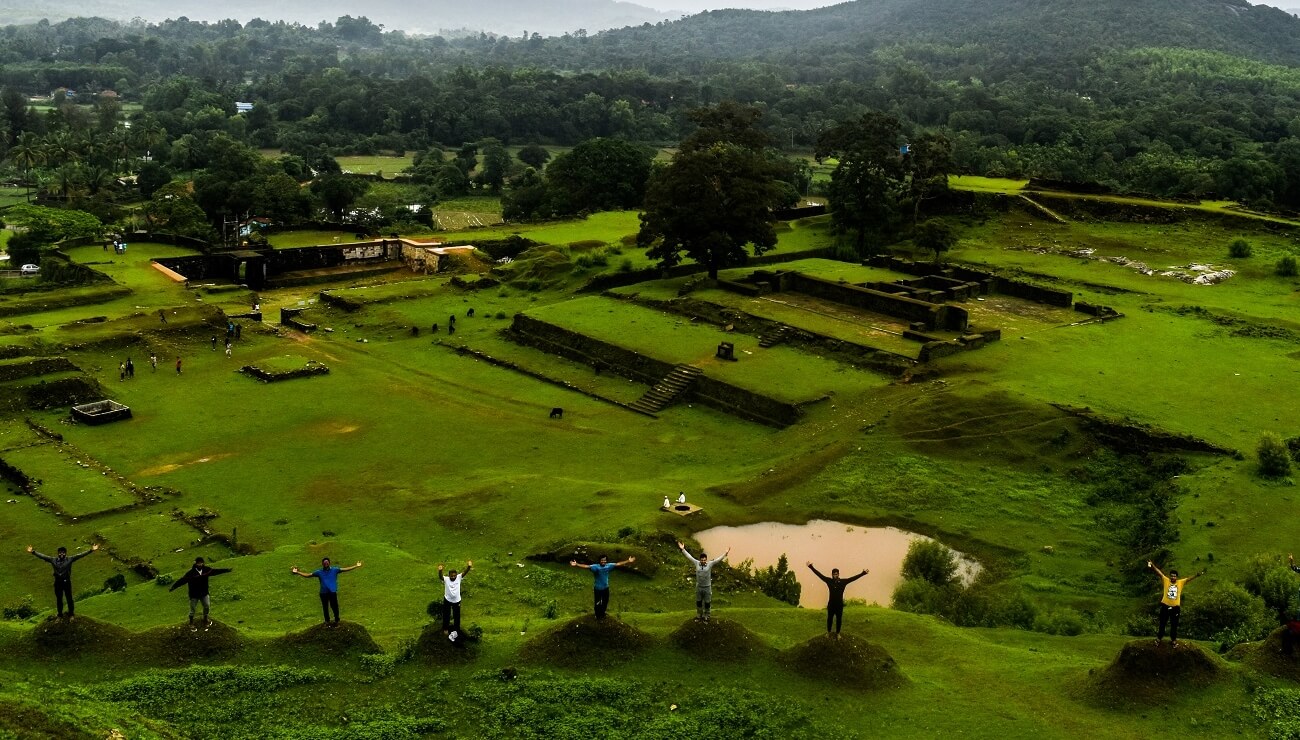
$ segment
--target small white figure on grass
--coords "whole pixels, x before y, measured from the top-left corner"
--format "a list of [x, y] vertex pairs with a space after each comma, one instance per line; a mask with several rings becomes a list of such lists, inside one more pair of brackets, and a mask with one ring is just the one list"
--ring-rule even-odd
[[684, 491], [680, 491], [677, 500], [677, 504], [686, 504], [686, 496]]

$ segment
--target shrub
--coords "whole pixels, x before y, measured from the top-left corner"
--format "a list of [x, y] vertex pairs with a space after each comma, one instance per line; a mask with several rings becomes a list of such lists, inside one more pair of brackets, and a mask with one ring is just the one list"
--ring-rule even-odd
[[154, 580], [157, 586], [169, 586], [176, 580], [173, 576], [166, 574], [158, 574]]
[[1291, 471], [1291, 457], [1290, 450], [1278, 435], [1266, 431], [1260, 438], [1257, 449], [1259, 464], [1258, 470], [1261, 475], [1270, 478], [1279, 478], [1288, 475]]
[[1229, 645], [1261, 639], [1273, 625], [1274, 621], [1262, 599], [1234, 583], [1220, 583], [1205, 593], [1189, 600], [1183, 609], [1187, 636], [1201, 639], [1214, 639]]
[[918, 539], [911, 543], [902, 565], [902, 574], [905, 579], [921, 579], [937, 586], [944, 586], [955, 582], [957, 571], [957, 562], [953, 551], [937, 541]]
[[631, 272], [634, 266], [632, 260], [629, 258], [624, 258], [621, 262], [618, 268], [620, 272]]
[[1253, 251], [1251, 245], [1244, 239], [1239, 238], [1233, 241], [1229, 246], [1229, 256], [1233, 258], [1247, 258], [1251, 257]]
[[1297, 601], [1294, 577], [1289, 569], [1277, 555], [1260, 554], [1251, 559], [1247, 564], [1241, 583], [1248, 592], [1261, 598], [1269, 611], [1280, 616], [1295, 614], [1300, 607]]
[[3, 608], [3, 618], [6, 620], [26, 620], [38, 613], [34, 605], [34, 598], [30, 595], [26, 595], [15, 604], [8, 605]]
[[1291, 256], [1287, 256], [1278, 260], [1275, 267], [1275, 271], [1278, 276], [1285, 277], [1292, 277], [1296, 276], [1298, 272], [1297, 267], [1297, 261], [1295, 257]]
[[913, 613], [942, 615], [955, 596], [955, 589], [938, 586], [924, 579], [905, 579], [896, 588], [892, 596], [892, 605], [894, 609]]
[[754, 577], [760, 591], [766, 595], [792, 605], [798, 605], [801, 593], [801, 587], [794, 574], [789, 568], [787, 555], [783, 553], [775, 566], [759, 569], [754, 572]]
[[1083, 633], [1085, 628], [1085, 622], [1082, 616], [1075, 610], [1068, 608], [1064, 608], [1039, 615], [1034, 621], [1033, 630], [1053, 635], [1076, 636]]
[[558, 604], [556, 600], [552, 599], [545, 605], [543, 616], [547, 619], [554, 619], [558, 618], [559, 609], [558, 608]]
[[591, 261], [594, 266], [608, 266], [608, 255], [602, 251], [591, 255]]

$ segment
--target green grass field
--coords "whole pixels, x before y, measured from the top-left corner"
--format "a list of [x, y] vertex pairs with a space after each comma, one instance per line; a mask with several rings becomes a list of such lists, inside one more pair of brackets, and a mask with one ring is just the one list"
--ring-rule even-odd
[[[1245, 579], [1254, 555], [1290, 552], [1292, 479], [1264, 480], [1256, 474], [1255, 445], [1262, 430], [1300, 436], [1298, 283], [1273, 276], [1269, 265], [1297, 248], [1291, 231], [1198, 216], [1163, 225], [1076, 219], [1054, 224], [1015, 210], [963, 223], [950, 260], [1014, 273], [1126, 314], [1103, 325], [1075, 312], [994, 295], [964, 304], [977, 326], [1003, 329], [1003, 340], [896, 377], [853, 368], [790, 344], [760, 349], [757, 338], [607, 296], [570, 292], [595, 272], [650, 265], [629, 239], [639, 226], [635, 212], [599, 213], [581, 221], [462, 230], [437, 236], [466, 243], [520, 234], [577, 257], [604, 252], [606, 266], [562, 265], [554, 287], [459, 289], [445, 276], [393, 275], [260, 292], [264, 324], [245, 321], [230, 358], [210, 343], [225, 325], [218, 311], [246, 311], [251, 293], [175, 283], [148, 265], [150, 258], [188, 253], [168, 245], [132, 244], [125, 256], [83, 246], [70, 256], [110, 276], [109, 285], [1, 295], [0, 346], [16, 357], [64, 355], [79, 369], [0, 383], [0, 391], [81, 377], [132, 408], [132, 419], [96, 427], [70, 423], [65, 404], [13, 410], [0, 419], [0, 458], [36, 481], [33, 499], [6, 480], [0, 487], [0, 603], [14, 618], [0, 621], [0, 737], [200, 737], [873, 737], [1288, 736], [1286, 707], [1295, 683], [1260, 670], [1251, 646], [1211, 660], [1214, 680], [1154, 694], [1117, 691], [1100, 678], [1135, 628], [1149, 631], [1157, 581], [1132, 582], [1131, 505], [1108, 500], [1106, 483], [1168, 459], [1173, 452], [1142, 457], [1058, 407], [1079, 407], [1241, 451], [1234, 456], [1181, 452], [1168, 565], [1210, 573], [1188, 589], [1187, 627], [1215, 590]], [[844, 629], [887, 650], [905, 684], [871, 691], [805, 677], [774, 656], [822, 633], [824, 615], [770, 598], [728, 569], [715, 586], [714, 610], [757, 635], [750, 656], [728, 664], [675, 646], [669, 636], [694, 615], [687, 566], [672, 543], [712, 526], [816, 519], [896, 527], [933, 536], [983, 563], [985, 594], [1013, 597], [1034, 613], [1023, 628], [956, 626], [943, 618], [851, 604]], [[780, 430], [682, 402], [651, 418], [601, 400], [632, 403], [648, 386], [516, 343], [503, 331], [520, 312], [788, 402], [809, 402], [799, 422]], [[648, 635], [648, 648], [600, 668], [576, 669], [528, 659], [524, 644], [591, 610], [591, 577], [549, 557], [584, 542], [602, 550], [639, 553], [635, 569], [613, 575], [613, 614]], [[760, 301], [702, 286], [689, 296], [839, 338], [916, 351], [891, 334], [898, 321], [776, 294]], [[41, 644], [52, 610], [48, 568], [22, 549], [78, 548], [103, 545], [74, 568], [79, 615], [133, 630], [68, 653]], [[341, 611], [389, 652], [378, 658], [329, 654], [343, 638], [298, 646], [284, 638], [320, 621], [316, 584], [290, 575], [325, 558], [364, 567], [341, 577]], [[407, 656], [440, 593], [436, 565], [465, 566], [465, 625], [483, 630], [474, 658]], [[244, 645], [204, 655], [200, 648], [228, 633], [145, 632], [184, 623], [189, 600], [166, 585], [198, 555], [232, 572], [212, 580], [212, 612]], [[1078, 255], [1082, 248], [1162, 267], [1204, 261], [1238, 270], [1227, 282], [1205, 287]], [[847, 282], [900, 279], [888, 271], [822, 258], [777, 265]], [[796, 252], [834, 244], [824, 217], [781, 229], [778, 250]], [[314, 360], [330, 373], [266, 384], [237, 371], [245, 365], [291, 370]], [[685, 279], [638, 283], [617, 292], [673, 300]], [[300, 307], [318, 331], [305, 335], [275, 325], [281, 307]], [[682, 490], [704, 511], [687, 518], [659, 511], [661, 499]], [[272, 237], [276, 247], [333, 242], [334, 232], [289, 232]], [[1231, 261], [1226, 245], [1238, 236], [1252, 242], [1254, 257]], [[449, 202], [466, 213], [494, 213], [491, 198]], [[734, 341], [739, 362], [715, 360], [718, 341]], [[322, 290], [359, 305], [351, 312], [321, 302]], [[121, 382], [117, 362], [132, 356], [137, 376]], [[516, 364], [529, 375], [494, 365], [460, 348]], [[834, 566], [856, 568], [864, 554], [846, 551]], [[126, 577], [124, 592], [102, 590], [113, 575]], [[961, 182], [995, 191], [1015, 183]]]

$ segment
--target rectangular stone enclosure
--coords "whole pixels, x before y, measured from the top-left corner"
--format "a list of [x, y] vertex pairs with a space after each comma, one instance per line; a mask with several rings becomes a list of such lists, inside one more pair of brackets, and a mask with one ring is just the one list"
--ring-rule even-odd
[[106, 399], [89, 403], [72, 406], [72, 414], [73, 418], [84, 423], [97, 425], [129, 418], [133, 415], [129, 407], [116, 401]]

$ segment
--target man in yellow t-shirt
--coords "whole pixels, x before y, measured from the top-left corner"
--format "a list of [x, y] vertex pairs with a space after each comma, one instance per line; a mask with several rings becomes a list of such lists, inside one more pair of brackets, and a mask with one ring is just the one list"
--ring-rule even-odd
[[1187, 583], [1204, 574], [1204, 570], [1188, 578], [1180, 579], [1176, 570], [1171, 570], [1168, 576], [1162, 572], [1152, 561], [1148, 561], [1147, 566], [1158, 574], [1162, 581], [1162, 595], [1160, 606], [1157, 645], [1162, 643], [1166, 624], [1170, 626], [1171, 647], [1177, 647], [1177, 634], [1183, 590]]

